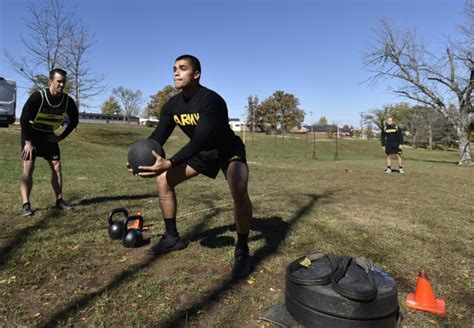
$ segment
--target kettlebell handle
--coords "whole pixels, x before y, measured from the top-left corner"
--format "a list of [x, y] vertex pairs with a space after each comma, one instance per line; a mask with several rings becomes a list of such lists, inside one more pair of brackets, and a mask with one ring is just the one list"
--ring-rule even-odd
[[126, 218], [124, 226], [126, 226], [125, 227], [124, 231], [125, 235], [128, 229], [128, 224], [131, 220], [132, 221], [138, 220], [139, 222], [139, 226], [137, 230], [142, 230], [143, 228], [144, 220], [142, 216], [140, 215], [133, 215]]
[[113, 217], [115, 214], [119, 213], [123, 213], [126, 220], [127, 218], [128, 220], [128, 211], [124, 208], [116, 208], [112, 210], [111, 210], [108, 216], [108, 220], [109, 224], [110, 225], [114, 224]]

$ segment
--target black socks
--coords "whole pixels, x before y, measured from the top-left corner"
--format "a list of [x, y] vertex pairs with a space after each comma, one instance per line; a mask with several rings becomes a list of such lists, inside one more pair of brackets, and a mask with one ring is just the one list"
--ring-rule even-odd
[[174, 237], [178, 237], [179, 235], [177, 229], [176, 222], [176, 218], [165, 218], [164, 220], [165, 224], [166, 232], [170, 235]]
[[238, 238], [236, 246], [236, 250], [239, 249], [243, 250], [244, 251], [248, 254], [249, 253], [248, 240], [249, 233], [243, 234], [237, 233]]
[[[248, 255], [249, 251], [248, 242], [249, 233], [243, 234], [237, 233], [237, 242], [235, 248], [237, 250], [241, 250]], [[176, 219], [177, 218], [164, 218], [165, 227], [166, 231], [167, 234], [173, 237], [179, 237], [179, 234], [177, 230]]]

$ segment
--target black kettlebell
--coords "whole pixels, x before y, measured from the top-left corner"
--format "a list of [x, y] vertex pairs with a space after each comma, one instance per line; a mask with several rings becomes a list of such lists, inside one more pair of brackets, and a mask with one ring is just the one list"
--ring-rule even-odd
[[[122, 238], [124, 230], [124, 227], [126, 227], [125, 223], [128, 217], [128, 211], [124, 208], [116, 208], [111, 211], [108, 216], [109, 227], [108, 232], [111, 239], [117, 240]], [[122, 212], [123, 216], [124, 217], [120, 220], [114, 221], [113, 216], [117, 214]]]
[[[145, 243], [142, 232], [143, 226], [144, 221], [142, 215], [135, 215], [127, 218], [125, 221], [122, 238], [122, 243], [124, 247], [129, 248], [138, 247], [144, 245]], [[135, 220], [139, 220], [139, 224], [138, 228], [128, 228], [128, 223]]]

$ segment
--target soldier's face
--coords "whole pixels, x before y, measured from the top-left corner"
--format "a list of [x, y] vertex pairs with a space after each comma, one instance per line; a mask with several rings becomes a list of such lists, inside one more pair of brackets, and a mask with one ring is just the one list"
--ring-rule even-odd
[[50, 91], [52, 95], [59, 95], [63, 93], [66, 82], [66, 77], [60, 74], [56, 73], [55, 73], [52, 80], [51, 78], [50, 81]]
[[186, 59], [182, 59], [175, 62], [173, 69], [174, 84], [177, 89], [182, 89], [192, 84], [192, 83], [196, 83], [199, 79], [200, 73], [199, 71], [194, 71], [192, 66], [190, 62]]

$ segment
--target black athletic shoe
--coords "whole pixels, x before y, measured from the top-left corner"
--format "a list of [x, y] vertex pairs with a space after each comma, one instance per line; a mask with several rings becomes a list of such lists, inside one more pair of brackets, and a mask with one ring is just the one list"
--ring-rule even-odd
[[25, 203], [22, 207], [21, 214], [22, 217], [32, 216], [34, 212], [29, 203]]
[[154, 255], [158, 255], [173, 251], [180, 250], [186, 248], [188, 244], [188, 241], [184, 241], [180, 236], [174, 237], [165, 232], [165, 233], [157, 243], [149, 249], [150, 254]]
[[72, 210], [72, 206], [68, 205], [63, 199], [58, 199], [56, 203], [56, 209], [61, 209], [59, 210], [67, 211]]
[[233, 267], [231, 273], [232, 278], [235, 279], [239, 279], [249, 275], [252, 271], [251, 260], [249, 253], [244, 250], [240, 249], [236, 249], [234, 255], [234, 262]]

